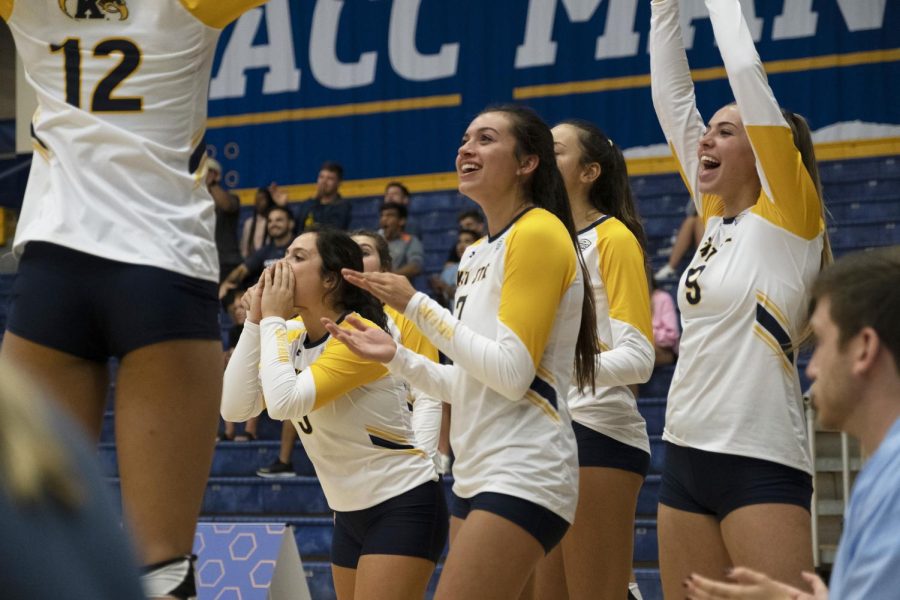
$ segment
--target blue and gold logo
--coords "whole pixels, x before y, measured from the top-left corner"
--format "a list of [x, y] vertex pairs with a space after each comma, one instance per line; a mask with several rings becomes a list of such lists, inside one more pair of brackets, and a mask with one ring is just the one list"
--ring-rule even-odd
[[109, 20], [117, 17], [119, 21], [126, 20], [130, 14], [125, 0], [59, 0], [59, 7], [69, 17], [75, 19], [104, 19]]

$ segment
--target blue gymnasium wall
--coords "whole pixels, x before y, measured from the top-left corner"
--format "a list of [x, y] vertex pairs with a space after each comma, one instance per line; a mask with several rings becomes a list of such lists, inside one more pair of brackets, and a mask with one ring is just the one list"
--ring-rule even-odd
[[[333, 158], [345, 164], [345, 179], [371, 182], [357, 191], [374, 194], [383, 183], [371, 179], [434, 175], [416, 180], [417, 191], [453, 187], [450, 179], [457, 143], [468, 121], [487, 104], [520, 99], [537, 109], [549, 123], [575, 116], [599, 122], [624, 149], [664, 143], [650, 100], [648, 46], [650, 0], [272, 0], [264, 7], [249, 12], [222, 34], [213, 71], [208, 138], [212, 153], [223, 162], [230, 186], [246, 189], [276, 181], [287, 186], [313, 182], [320, 162]], [[743, 4], [777, 98], [784, 105], [807, 116], [814, 130], [853, 120], [875, 125], [864, 132], [858, 124], [840, 134], [839, 141], [871, 136], [889, 139], [896, 150], [900, 120], [900, 0], [746, 0]], [[681, 0], [689, 61], [702, 79], [697, 85], [699, 108], [706, 117], [731, 98], [702, 0]]]

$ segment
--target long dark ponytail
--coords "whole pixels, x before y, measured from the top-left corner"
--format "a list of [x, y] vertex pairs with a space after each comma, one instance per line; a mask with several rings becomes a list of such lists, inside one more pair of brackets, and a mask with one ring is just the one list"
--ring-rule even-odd
[[579, 248], [570, 206], [563, 178], [557, 167], [552, 134], [549, 128], [534, 110], [514, 103], [487, 107], [482, 113], [500, 112], [508, 116], [512, 124], [511, 130], [516, 141], [516, 156], [520, 159], [528, 155], [535, 155], [539, 163], [525, 184], [523, 191], [525, 195], [533, 204], [554, 214], [567, 229], [581, 269], [584, 288], [581, 322], [577, 340], [574, 370], [577, 387], [594, 389], [596, 364], [595, 359], [600, 352], [600, 346], [597, 334], [594, 300], [589, 286], [590, 278]]
[[332, 302], [334, 307], [342, 312], [355, 312], [387, 332], [387, 319], [380, 301], [361, 288], [347, 282], [341, 274], [342, 268], [348, 268], [363, 272], [363, 257], [361, 248], [346, 232], [332, 228], [312, 228], [311, 232], [316, 234], [316, 247], [322, 261], [321, 275], [324, 281], [332, 280], [335, 284], [325, 296]]

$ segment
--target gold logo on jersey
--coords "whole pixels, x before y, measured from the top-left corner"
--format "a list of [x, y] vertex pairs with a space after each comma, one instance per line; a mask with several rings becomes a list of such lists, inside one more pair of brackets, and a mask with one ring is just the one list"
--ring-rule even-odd
[[60, 9], [69, 17], [75, 19], [110, 19], [117, 16], [119, 21], [126, 20], [130, 14], [125, 0], [58, 0]]

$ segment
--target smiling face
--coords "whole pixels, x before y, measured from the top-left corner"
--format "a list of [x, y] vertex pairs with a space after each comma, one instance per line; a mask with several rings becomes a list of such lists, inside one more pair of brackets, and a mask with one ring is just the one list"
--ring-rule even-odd
[[853, 380], [851, 369], [851, 359], [847, 352], [847, 348], [850, 343], [840, 344], [840, 331], [830, 314], [831, 301], [826, 296], [818, 301], [810, 322], [816, 341], [815, 349], [807, 368], [807, 375], [813, 382], [813, 403], [816, 408], [820, 425], [829, 429], [843, 429], [857, 406], [858, 389]]
[[293, 272], [295, 280], [294, 291], [294, 305], [299, 308], [316, 308], [322, 305], [326, 293], [330, 287], [322, 278], [322, 260], [317, 248], [317, 234], [313, 232], [303, 234], [295, 239], [287, 249], [285, 259]]
[[277, 240], [290, 233], [293, 227], [293, 222], [288, 212], [280, 208], [270, 210], [267, 219], [267, 232], [270, 238]]
[[519, 174], [520, 162], [516, 155], [516, 141], [512, 132], [512, 122], [506, 114], [501, 112], [488, 112], [480, 115], [474, 119], [465, 132], [456, 159], [456, 168], [459, 181], [459, 192], [480, 203], [515, 192], [519, 184]]
[[760, 184], [752, 148], [737, 107], [733, 105], [722, 107], [711, 119], [707, 130], [700, 140], [698, 151], [699, 164], [698, 183], [698, 191], [702, 193], [715, 194], [727, 198], [736, 197], [749, 186], [758, 188]]

